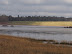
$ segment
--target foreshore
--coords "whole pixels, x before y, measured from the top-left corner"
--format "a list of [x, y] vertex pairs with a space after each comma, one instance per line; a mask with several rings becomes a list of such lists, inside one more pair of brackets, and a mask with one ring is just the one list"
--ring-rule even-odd
[[25, 54], [47, 54], [45, 53], [50, 54], [54, 54], [52, 53], [57, 54], [71, 54], [72, 52], [72, 47], [60, 45], [56, 45], [48, 43], [46, 44], [47, 43], [42, 43], [42, 42], [37, 40], [26, 38], [16, 37], [4, 35], [0, 35], [0, 53], [3, 54], [22, 54], [20, 53]]

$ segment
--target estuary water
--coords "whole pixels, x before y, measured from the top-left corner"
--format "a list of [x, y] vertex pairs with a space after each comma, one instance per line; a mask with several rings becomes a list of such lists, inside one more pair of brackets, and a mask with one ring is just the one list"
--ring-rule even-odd
[[66, 28], [55, 26], [32, 26], [18, 25], [14, 25], [14, 27], [11, 27], [10, 25], [3, 27], [5, 26], [0, 25], [0, 34], [7, 35], [17, 36], [20, 37], [24, 37], [37, 39], [50, 40], [64, 41], [72, 41], [72, 28]]

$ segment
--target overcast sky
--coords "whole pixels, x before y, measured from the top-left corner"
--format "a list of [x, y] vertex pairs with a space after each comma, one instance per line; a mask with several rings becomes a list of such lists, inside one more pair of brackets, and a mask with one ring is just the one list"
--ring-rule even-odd
[[36, 15], [40, 16], [38, 15], [43, 16], [59, 16], [72, 17], [72, 0], [0, 0], [0, 14], [3, 14], [15, 16], [19, 15], [22, 16], [28, 16], [29, 15], [31, 16], [34, 15], [32, 16]]

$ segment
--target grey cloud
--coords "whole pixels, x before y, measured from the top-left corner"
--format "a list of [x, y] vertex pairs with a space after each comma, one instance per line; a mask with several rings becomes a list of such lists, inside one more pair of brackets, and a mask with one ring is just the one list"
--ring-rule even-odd
[[69, 3], [65, 0], [10, 0], [8, 1], [12, 4], [16, 4], [29, 5], [71, 5], [72, 3]]
[[69, 0], [70, 1], [68, 2], [67, 3], [68, 0], [4, 0], [0, 0], [0, 4], [4, 4], [5, 5], [0, 5], [0, 14], [4, 14], [2, 13], [9, 15], [10, 15], [10, 14], [14, 16], [21, 15], [37, 15], [35, 14], [40, 15], [45, 15], [45, 16], [49, 15], [53, 16], [51, 15], [55, 16], [53, 15], [58, 16], [71, 16], [72, 12], [72, 4], [70, 3], [69, 3], [71, 0]]
[[0, 0], [0, 4], [3, 5], [8, 5], [9, 4], [8, 0]]

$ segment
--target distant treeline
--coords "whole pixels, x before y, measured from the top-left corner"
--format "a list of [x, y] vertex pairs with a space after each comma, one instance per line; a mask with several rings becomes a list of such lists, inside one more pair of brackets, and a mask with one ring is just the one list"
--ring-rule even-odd
[[0, 22], [5, 21], [72, 21], [72, 18], [59, 17], [53, 16], [27, 16], [23, 17], [21, 16], [20, 18], [19, 14], [17, 17], [14, 17], [10, 15], [10, 16], [3, 15], [1, 16], [0, 17]]
[[15, 17], [9, 16], [9, 21], [72, 21], [72, 18], [59, 17], [53, 16], [47, 16], [49, 17], [45, 16], [31, 16], [19, 17], [19, 14], [18, 17]]

